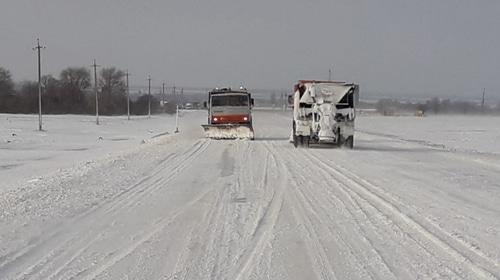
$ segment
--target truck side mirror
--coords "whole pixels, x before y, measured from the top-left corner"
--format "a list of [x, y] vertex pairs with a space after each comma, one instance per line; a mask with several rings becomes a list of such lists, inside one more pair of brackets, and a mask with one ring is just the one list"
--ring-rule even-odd
[[207, 101], [203, 102], [203, 107], [206, 108], [207, 108], [207, 102], [205, 102]]
[[250, 101], [252, 108], [254, 105], [254, 99], [252, 98], [251, 97]]

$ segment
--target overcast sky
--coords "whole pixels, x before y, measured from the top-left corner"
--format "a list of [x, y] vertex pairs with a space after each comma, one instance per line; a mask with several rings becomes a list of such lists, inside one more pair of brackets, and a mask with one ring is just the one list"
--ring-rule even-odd
[[89, 66], [95, 57], [100, 65], [129, 69], [132, 74], [132, 83], [138, 85], [146, 84], [146, 75], [151, 74], [154, 84], [160, 84], [207, 87], [244, 84], [250, 88], [290, 88], [296, 79], [324, 79], [328, 77], [328, 69], [333, 68], [334, 79], [358, 82], [367, 94], [397, 94], [408, 96], [416, 94], [452, 96], [479, 95], [484, 86], [490, 96], [500, 94], [500, 0], [352, 0], [336, 1], [290, 0], [286, 1], [246, 0], [197, 1], [189, 0], [87, 0], [83, 1], [55, 0], [0, 0], [0, 66], [8, 68], [16, 81], [36, 78], [35, 53], [31, 50], [38, 36], [47, 48], [43, 53], [43, 70], [56, 76], [66, 66]]

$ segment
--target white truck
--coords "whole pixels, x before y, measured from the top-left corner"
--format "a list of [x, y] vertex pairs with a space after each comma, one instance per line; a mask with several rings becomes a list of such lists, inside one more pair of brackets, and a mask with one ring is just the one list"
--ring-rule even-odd
[[294, 93], [290, 99], [293, 103], [293, 119], [291, 140], [295, 147], [302, 146], [308, 146], [312, 144], [330, 144], [338, 146], [344, 146], [352, 149], [354, 145], [354, 134], [355, 104], [359, 94], [359, 87], [357, 84], [342, 82], [330, 81], [300, 80], [294, 87]]

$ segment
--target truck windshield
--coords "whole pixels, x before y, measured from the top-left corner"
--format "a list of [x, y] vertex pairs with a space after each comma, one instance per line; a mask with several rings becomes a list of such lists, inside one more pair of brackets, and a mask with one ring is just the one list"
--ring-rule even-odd
[[220, 96], [212, 96], [212, 106], [249, 106], [249, 100], [248, 96], [244, 95], [222, 95]]

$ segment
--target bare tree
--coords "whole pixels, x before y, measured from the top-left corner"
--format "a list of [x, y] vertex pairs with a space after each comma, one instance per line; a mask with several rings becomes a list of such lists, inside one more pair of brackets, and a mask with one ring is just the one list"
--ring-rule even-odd
[[431, 111], [435, 114], [441, 113], [440, 112], [440, 106], [441, 102], [439, 98], [435, 97], [433, 98], [427, 102], [428, 107], [430, 111]]
[[51, 75], [46, 75], [41, 77], [41, 81], [42, 85], [44, 98], [42, 100], [42, 106], [44, 113], [59, 113], [64, 111], [62, 107], [64, 102], [64, 93], [60, 81]]
[[[160, 110], [159, 101], [153, 95], [149, 101], [150, 95], [146, 94], [141, 94], [135, 102], [132, 102], [131, 107], [132, 114], [139, 115], [148, 115], [148, 106], [150, 100], [151, 101], [151, 111], [152, 113], [157, 112]], [[173, 114], [176, 110], [176, 104], [174, 103], [167, 103], [166, 108], [166, 112], [170, 114]]]
[[10, 71], [4, 68], [0, 67], [0, 97], [4, 97], [6, 96], [13, 95], [14, 93], [14, 83], [12, 79]]
[[91, 86], [91, 78], [89, 70], [83, 67], [70, 67], [63, 70], [60, 74], [60, 79], [61, 83], [64, 88], [73, 89], [77, 89], [83, 91]]
[[15, 109], [17, 113], [38, 113], [38, 82], [30, 81], [25, 81], [20, 84], [19, 95], [19, 99], [17, 105]]
[[99, 105], [100, 105], [100, 111], [104, 114], [110, 115], [111, 114], [122, 114], [126, 113], [127, 103], [126, 97], [126, 93], [125, 72], [124, 72], [113, 67], [101, 69], [100, 73], [99, 82], [98, 82], [101, 89], [101, 93]]
[[71, 67], [63, 70], [60, 74], [60, 87], [63, 100], [62, 100], [58, 107], [62, 110], [61, 113], [82, 113], [87, 111], [88, 103], [85, 94], [85, 90], [91, 86], [91, 78], [89, 70], [83, 67]]
[[15, 102], [16, 97], [15, 96], [14, 83], [11, 76], [10, 71], [4, 68], [0, 67], [0, 112], [10, 112]]

